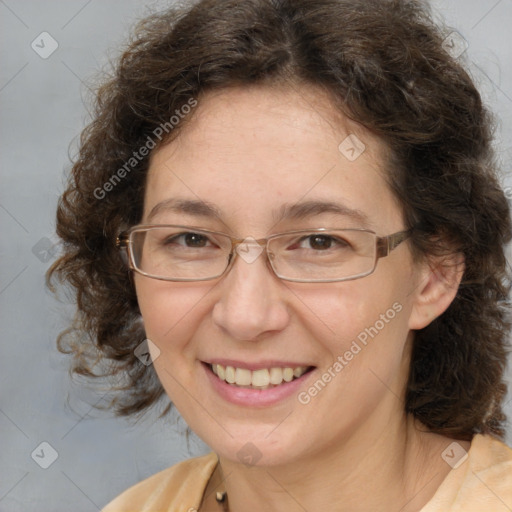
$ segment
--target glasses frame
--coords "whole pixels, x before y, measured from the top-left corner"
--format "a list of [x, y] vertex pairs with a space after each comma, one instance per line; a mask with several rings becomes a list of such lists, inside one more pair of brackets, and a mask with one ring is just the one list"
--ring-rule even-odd
[[[288, 231], [271, 235], [265, 238], [251, 240], [252, 243], [259, 243], [266, 255], [267, 263], [275, 275], [282, 280], [293, 282], [314, 283], [340, 282], [358, 279], [371, 274], [375, 271], [379, 259], [387, 256], [400, 244], [411, 236], [413, 229], [402, 230], [386, 236], [378, 236], [373, 230], [362, 228], [313, 228]], [[121, 252], [123, 260], [129, 269], [146, 277], [163, 281], [176, 282], [197, 282], [214, 280], [226, 274], [236, 261], [237, 247], [249, 238], [237, 238], [223, 232], [208, 230], [195, 226], [190, 226], [171, 224], [138, 224], [120, 233], [116, 238], [115, 245]], [[375, 238], [376, 247], [374, 264], [371, 270], [355, 276], [333, 279], [304, 279], [283, 277], [277, 273], [272, 262], [271, 254], [268, 250], [269, 241], [284, 235], [303, 233], [316, 233], [329, 232], [334, 230], [366, 232], [372, 234]], [[220, 273], [212, 277], [204, 278], [170, 278], [148, 274], [137, 267], [134, 260], [131, 235], [137, 231], [153, 229], [166, 227], [181, 228], [194, 231], [194, 233], [220, 235], [228, 238], [231, 242], [231, 248], [225, 269]]]

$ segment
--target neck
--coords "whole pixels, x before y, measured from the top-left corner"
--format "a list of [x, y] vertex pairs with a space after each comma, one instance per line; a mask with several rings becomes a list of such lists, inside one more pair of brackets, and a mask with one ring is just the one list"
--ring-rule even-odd
[[[334, 447], [329, 445], [321, 452], [307, 453], [282, 465], [266, 466], [249, 466], [223, 458], [219, 459], [217, 482], [227, 493], [227, 502], [230, 512], [276, 511], [302, 512], [306, 510], [323, 510], [359, 512], [371, 510], [411, 512], [420, 510], [431, 498], [450, 470], [449, 466], [442, 460], [441, 453], [452, 440], [438, 435], [426, 432], [426, 428], [407, 415], [393, 425], [389, 424], [377, 433], [371, 429], [360, 429], [357, 434]], [[222, 510], [222, 505], [218, 504], [217, 510]]]

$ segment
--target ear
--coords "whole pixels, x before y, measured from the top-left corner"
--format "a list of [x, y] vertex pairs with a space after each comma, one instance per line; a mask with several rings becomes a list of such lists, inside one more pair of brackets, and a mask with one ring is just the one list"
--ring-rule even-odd
[[460, 252], [447, 256], [432, 258], [418, 265], [418, 277], [415, 288], [412, 292], [414, 296], [409, 322], [409, 328], [413, 330], [421, 329], [427, 326], [436, 318], [443, 314], [454, 299], [456, 295], [465, 270], [464, 257]]

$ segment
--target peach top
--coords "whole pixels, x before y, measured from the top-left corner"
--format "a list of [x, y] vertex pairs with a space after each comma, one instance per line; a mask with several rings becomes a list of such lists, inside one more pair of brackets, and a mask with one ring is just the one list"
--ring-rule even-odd
[[[429, 502], [419, 512], [512, 512], [512, 449], [490, 436], [474, 435], [466, 460], [452, 469]], [[216, 454], [212, 452], [207, 455], [186, 460], [156, 474], [128, 489], [107, 505], [102, 512], [195, 512], [199, 509], [205, 489], [218, 462]], [[455, 455], [448, 449], [446, 461]]]

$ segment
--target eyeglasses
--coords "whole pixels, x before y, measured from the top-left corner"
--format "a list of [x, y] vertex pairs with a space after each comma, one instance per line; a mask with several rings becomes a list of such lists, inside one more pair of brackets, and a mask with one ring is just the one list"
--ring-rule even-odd
[[263, 251], [275, 275], [284, 280], [298, 282], [333, 282], [357, 279], [367, 276], [375, 270], [378, 259], [386, 256], [411, 235], [411, 230], [402, 231], [383, 237], [377, 236], [375, 232], [365, 229], [336, 229], [322, 228], [291, 231], [256, 240], [250, 237], [244, 239], [234, 238], [227, 234], [184, 225], [137, 225], [119, 235], [115, 245], [122, 251], [129, 268], [147, 277], [168, 281], [202, 281], [215, 279], [223, 275], [233, 264], [236, 254], [249, 263], [255, 261]]

